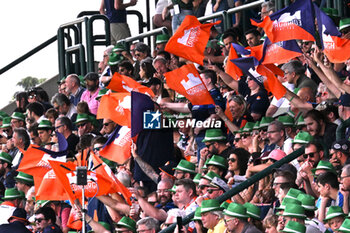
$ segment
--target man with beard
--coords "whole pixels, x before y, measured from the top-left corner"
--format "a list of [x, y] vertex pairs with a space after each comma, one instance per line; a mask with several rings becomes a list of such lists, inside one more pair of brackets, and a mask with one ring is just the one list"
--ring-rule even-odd
[[66, 92], [70, 95], [69, 97], [71, 102], [75, 107], [78, 104], [81, 98], [82, 94], [85, 90], [85, 88], [81, 87], [80, 84], [80, 80], [77, 74], [71, 74], [69, 75], [68, 75], [65, 81], [66, 83]]
[[[308, 194], [317, 196], [318, 192], [316, 188], [312, 185], [311, 185], [314, 181], [314, 175], [311, 171], [316, 168], [319, 162], [319, 161], [323, 160], [324, 156], [324, 152], [323, 148], [321, 144], [313, 141], [305, 145], [305, 152], [303, 156], [305, 160], [298, 173], [298, 179], [296, 179], [304, 182], [304, 186]], [[298, 181], [297, 184], [299, 185]]]
[[315, 140], [318, 140], [325, 145], [328, 150], [331, 146], [332, 141], [333, 142], [336, 135], [335, 134], [337, 126], [336, 124], [328, 122], [324, 115], [320, 112], [316, 110], [313, 109], [306, 113], [304, 117], [305, 123], [306, 123], [307, 131], [313, 136]]
[[201, 156], [201, 158], [207, 159], [209, 154], [212, 155], [218, 155], [223, 157], [227, 159], [231, 153], [231, 149], [227, 146], [226, 141], [226, 137], [223, 133], [221, 129], [207, 129], [205, 133], [205, 137], [202, 142], [204, 142], [206, 146], [207, 147], [203, 148], [200, 152]]
[[44, 107], [41, 103], [37, 102], [33, 102], [33, 103], [28, 104], [26, 108], [27, 109], [26, 112], [27, 122], [35, 123], [35, 122], [39, 124], [40, 122], [44, 117]]
[[135, 192], [136, 197], [141, 208], [145, 215], [148, 216], [152, 217], [158, 220], [159, 221], [165, 221], [168, 215], [167, 216], [167, 211], [170, 209], [175, 208], [175, 206], [171, 198], [171, 192], [168, 190], [171, 189], [173, 185], [173, 181], [169, 179], [163, 179], [158, 183], [157, 190], [157, 199], [158, 205], [154, 206], [148, 202], [146, 198], [144, 198], [137, 192]]
[[81, 97], [81, 101], [85, 101], [88, 104], [90, 112], [95, 115], [97, 114], [97, 110], [99, 105], [99, 101], [96, 100], [96, 98], [100, 89], [99, 86], [99, 75], [96, 73], [91, 72], [87, 74], [86, 74], [84, 78], [84, 79], [86, 83], [87, 90], [84, 91]]
[[332, 164], [338, 171], [343, 167], [348, 164], [350, 164], [350, 159], [349, 161], [350, 153], [350, 142], [345, 139], [341, 139], [336, 141], [332, 144], [331, 151], [331, 159], [329, 160]]

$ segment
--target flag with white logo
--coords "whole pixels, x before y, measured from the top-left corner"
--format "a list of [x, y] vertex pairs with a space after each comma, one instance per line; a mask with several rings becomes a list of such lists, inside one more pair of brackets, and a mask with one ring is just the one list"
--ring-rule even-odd
[[165, 50], [166, 51], [175, 55], [186, 59], [193, 62], [203, 65], [204, 53], [207, 44], [209, 39], [210, 31], [212, 26], [220, 23], [220, 21], [213, 23], [201, 24], [196, 17], [191, 15], [187, 15], [182, 23], [172, 37], [171, 37], [166, 45]]

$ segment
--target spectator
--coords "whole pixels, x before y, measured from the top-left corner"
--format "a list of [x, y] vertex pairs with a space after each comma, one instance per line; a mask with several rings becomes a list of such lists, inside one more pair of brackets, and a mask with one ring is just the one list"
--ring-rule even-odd
[[57, 118], [58, 118], [59, 114], [57, 110], [53, 108], [51, 108], [47, 110], [45, 114], [45, 118], [46, 118], [50, 121], [52, 125], [54, 125]]
[[120, 40], [131, 36], [129, 27], [127, 23], [127, 13], [126, 8], [130, 7], [131, 6], [135, 6], [137, 2], [137, 0], [132, 0], [128, 3], [123, 3], [123, 0], [102, 0], [100, 7], [100, 14], [105, 15], [107, 16], [110, 22], [111, 40], [111, 44], [114, 45]]
[[20, 92], [16, 94], [16, 103], [17, 109], [21, 110], [21, 112], [25, 112], [25, 110], [28, 104], [28, 100], [26, 99], [28, 99], [27, 92]]
[[251, 29], [245, 32], [245, 36], [247, 43], [250, 47], [259, 46], [257, 45], [261, 44], [261, 40], [260, 42], [261, 37], [260, 32], [255, 29]]
[[39, 138], [41, 139], [42, 143], [43, 146], [47, 145], [51, 143], [51, 137], [53, 132], [53, 128], [51, 122], [47, 120], [42, 120], [38, 127]]
[[152, 233], [154, 233], [158, 232], [159, 226], [159, 222], [155, 219], [151, 217], [148, 217], [141, 219], [136, 223], [137, 227], [137, 232], [141, 232], [148, 231]]
[[35, 102], [28, 104], [26, 109], [26, 118], [27, 122], [28, 120], [32, 123], [36, 123], [39, 124], [40, 122], [44, 117], [44, 108], [42, 104], [38, 102]]
[[12, 169], [12, 162], [13, 158], [8, 154], [5, 152], [1, 152], [0, 155], [0, 175], [1, 175], [0, 179], [1, 183], [2, 183], [1, 188], [2, 189], [0, 193], [2, 194], [4, 191], [3, 187], [8, 188], [14, 188], [15, 186], [15, 179], [14, 179], [17, 174], [16, 170], [14, 169]]
[[20, 191], [24, 192], [27, 196], [27, 194], [34, 185], [34, 180], [33, 176], [30, 175], [23, 172], [19, 172], [17, 176], [15, 177], [16, 183], [16, 188]]
[[13, 112], [13, 114], [11, 116], [11, 126], [13, 131], [15, 128], [19, 128], [21, 127], [25, 128], [26, 124], [25, 126], [25, 115], [23, 113], [17, 112]]
[[27, 215], [26, 211], [25, 210], [21, 208], [17, 208], [13, 213], [12, 215], [8, 220], [9, 224], [4, 224], [0, 225], [0, 232], [7, 232], [26, 233], [31, 233], [31, 231], [25, 226], [29, 224], [29, 221], [26, 219]]
[[56, 225], [56, 215], [53, 209], [49, 207], [40, 207], [35, 213], [35, 220], [36, 226], [38, 231], [41, 231], [49, 233], [63, 233], [58, 225]]
[[13, 214], [14, 212], [19, 206], [22, 198], [20, 192], [15, 188], [9, 188], [5, 190], [5, 193], [3, 198], [4, 202], [0, 204], [0, 225], [3, 224], [8, 223], [8, 221]]
[[90, 112], [95, 115], [97, 114], [97, 110], [99, 105], [99, 103], [96, 99], [97, 96], [100, 89], [99, 86], [99, 77], [97, 73], [93, 73], [91, 72], [87, 74], [86, 74], [84, 78], [84, 79], [86, 82], [87, 90], [84, 91], [81, 97], [81, 101], [85, 101], [88, 104]]
[[201, 205], [201, 220], [203, 224], [204, 227], [213, 232], [222, 233], [226, 231], [225, 224], [223, 218], [222, 207], [220, 207], [220, 202], [216, 200], [212, 199], [208, 199], [210, 200], [204, 200]]
[[26, 151], [30, 144], [30, 138], [27, 132], [24, 128], [18, 128], [14, 130], [12, 141], [15, 148], [16, 149], [12, 151], [14, 156], [13, 158], [12, 165], [13, 168], [17, 169], [23, 156], [22, 151]]
[[71, 119], [72, 119], [77, 112], [75, 105], [69, 100], [67, 96], [63, 95], [64, 94], [56, 93], [52, 98], [51, 102], [54, 107], [59, 113], [59, 114], [67, 117]]
[[71, 103], [75, 106], [79, 103], [82, 95], [85, 90], [85, 88], [81, 87], [80, 82], [79, 76], [75, 74], [71, 74], [67, 76], [66, 81], [66, 91], [68, 94], [70, 98]]
[[55, 130], [63, 135], [67, 141], [68, 145], [67, 150], [67, 157], [70, 158], [74, 157], [74, 156], [76, 153], [76, 145], [77, 145], [79, 141], [79, 137], [76, 135], [72, 133], [73, 129], [73, 125], [71, 121], [68, 117], [61, 117], [57, 119], [55, 123]]

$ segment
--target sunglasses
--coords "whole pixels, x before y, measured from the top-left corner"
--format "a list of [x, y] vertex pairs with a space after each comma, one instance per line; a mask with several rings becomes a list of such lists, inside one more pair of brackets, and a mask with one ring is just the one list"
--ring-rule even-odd
[[109, 123], [104, 123], [103, 126], [107, 127], [108, 125], [112, 123], [113, 122], [107, 122]]
[[209, 144], [204, 145], [208, 148], [215, 143], [211, 143]]
[[132, 196], [131, 198], [130, 196], [130, 201], [137, 201], [137, 198]]
[[237, 161], [235, 158], [228, 158], [227, 160], [228, 162], [232, 162], [233, 163]]
[[83, 127], [88, 123], [83, 123], [78, 125], [77, 124], [77, 128]]
[[61, 127], [65, 125], [60, 125], [56, 127], [55, 128], [56, 131]]
[[250, 136], [250, 134], [242, 134], [241, 136], [242, 138], [246, 138]]
[[313, 153], [305, 154], [303, 156], [305, 159], [309, 157], [312, 158], [314, 157], [315, 152], [311, 152]]
[[240, 138], [235, 138], [234, 141], [236, 142], [238, 142], [242, 139]]
[[210, 186], [204, 185], [198, 185], [198, 188], [202, 190]]
[[30, 99], [33, 99], [37, 96], [35, 95], [31, 95], [27, 97]]
[[221, 189], [209, 189], [206, 191], [210, 194], [211, 194], [215, 191], [219, 191]]
[[99, 147], [93, 148], [93, 151], [96, 152], [100, 151], [103, 147], [102, 145], [101, 147]]
[[35, 222], [42, 223], [40, 222], [47, 219], [40, 218], [37, 218], [36, 217]]

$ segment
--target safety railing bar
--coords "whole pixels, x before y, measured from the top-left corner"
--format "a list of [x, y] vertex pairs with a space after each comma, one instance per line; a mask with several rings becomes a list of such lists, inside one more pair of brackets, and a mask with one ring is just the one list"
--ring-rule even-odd
[[260, 0], [253, 2], [249, 3], [236, 7], [233, 8], [228, 10], [227, 13], [228, 14], [236, 13], [244, 10], [250, 9], [255, 7], [262, 6], [260, 5], [264, 2], [266, 2], [266, 0]]
[[57, 40], [57, 35], [54, 36], [41, 44], [23, 55], [7, 65], [0, 70], [0, 75], [7, 71], [13, 67], [20, 63], [34, 54], [51, 44]]
[[163, 33], [167, 33], [168, 31], [166, 27], [162, 27], [160, 28], [159, 28], [152, 30], [148, 32], [143, 33], [136, 36], [130, 37], [117, 41], [117, 43], [123, 42], [125, 43], [130, 42], [144, 38], [150, 36], [157, 34]]
[[60, 25], [59, 28], [63, 28], [74, 25], [75, 24], [83, 23], [84, 22], [86, 17], [81, 17], [83, 18], [79, 18], [73, 21]]
[[[295, 159], [304, 153], [304, 146], [303, 146], [282, 159], [276, 162], [270, 166], [258, 173], [254, 175], [245, 181], [233, 188], [226, 192], [222, 195], [217, 198], [216, 199], [220, 202], [222, 202], [228, 199], [242, 191], [265, 177], [273, 172], [274, 169], [278, 168], [283, 165], [283, 164], [288, 163]], [[176, 223], [174, 223], [167, 228], [159, 232], [162, 233], [168, 233], [172, 232], [175, 228], [176, 227]], [[192, 213], [188, 215], [183, 218], [183, 223], [184, 225], [190, 222], [193, 217], [195, 212], [192, 212]]]

